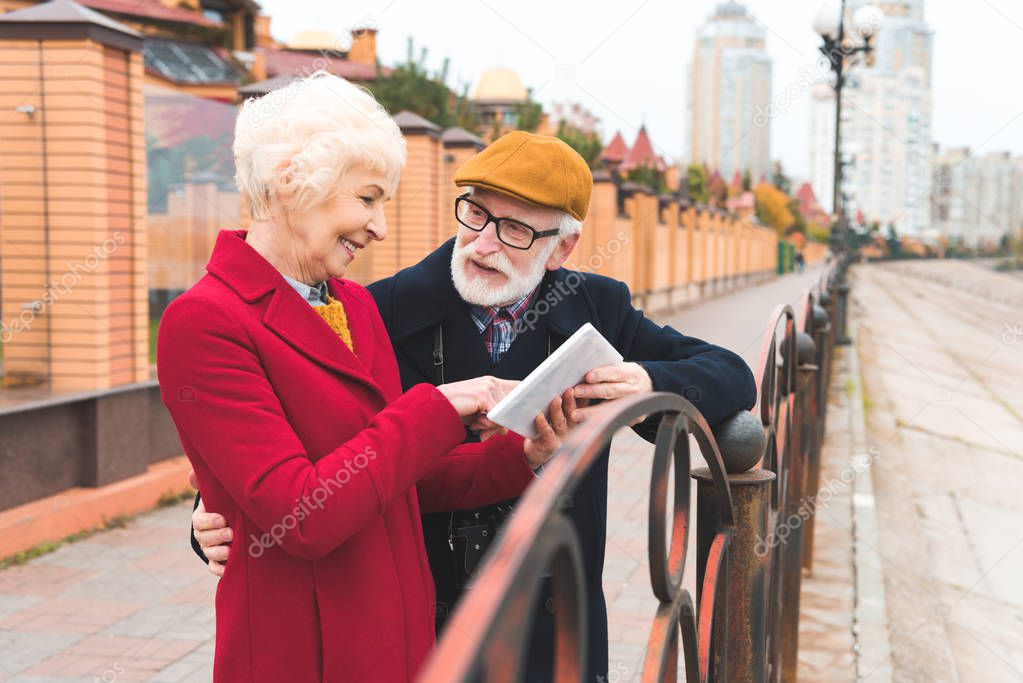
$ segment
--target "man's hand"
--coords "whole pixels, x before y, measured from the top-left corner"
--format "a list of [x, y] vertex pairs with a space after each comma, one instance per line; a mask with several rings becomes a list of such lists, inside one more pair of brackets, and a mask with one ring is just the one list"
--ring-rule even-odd
[[209, 571], [218, 577], [223, 576], [225, 570], [233, 534], [224, 517], [220, 514], [207, 512], [204, 503], [201, 499], [192, 516], [193, 533], [203, 552], [209, 561], [208, 566]]
[[[637, 363], [620, 363], [596, 368], [587, 374], [584, 382], [574, 387], [575, 398], [589, 400], [594, 399], [611, 400], [636, 394], [653, 392], [652, 380], [644, 368]], [[572, 418], [578, 422], [582, 422], [590, 416], [596, 407], [581, 408], [575, 410]]]
[[562, 395], [554, 399], [549, 406], [550, 420], [542, 413], [538, 414], [534, 422], [539, 434], [536, 439], [526, 439], [524, 446], [525, 454], [531, 467], [535, 470], [547, 462], [562, 444], [567, 433], [580, 421], [573, 419], [572, 415], [578, 412], [579, 404], [575, 398], [573, 388], [570, 388]]

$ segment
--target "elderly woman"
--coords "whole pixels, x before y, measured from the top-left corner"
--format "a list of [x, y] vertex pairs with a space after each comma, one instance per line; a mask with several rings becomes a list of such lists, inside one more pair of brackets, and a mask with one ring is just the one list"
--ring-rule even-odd
[[433, 587], [422, 539], [420, 511], [469, 508], [519, 495], [557, 445], [564, 426], [559, 412], [555, 429], [538, 415], [541, 437], [532, 442], [509, 433], [464, 446], [465, 426], [488, 426], [483, 415], [513, 385], [490, 377], [439, 386], [419, 385], [402, 394], [393, 350], [372, 299], [362, 287], [341, 278], [358, 253], [386, 235], [383, 205], [394, 193], [407, 150], [398, 127], [367, 92], [333, 76], [318, 74], [244, 105], [238, 118], [234, 148], [238, 184], [252, 217], [248, 230], [221, 232], [203, 278], [168, 308], [159, 327], [158, 366], [161, 391], [209, 507], [223, 513], [245, 553], [236, 552], [216, 590], [215, 681], [405, 681], [412, 678], [434, 644]]

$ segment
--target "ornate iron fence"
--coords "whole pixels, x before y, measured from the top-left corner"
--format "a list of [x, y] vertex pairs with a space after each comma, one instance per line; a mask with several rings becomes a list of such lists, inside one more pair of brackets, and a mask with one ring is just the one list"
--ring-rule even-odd
[[[837, 285], [834, 268], [826, 269], [820, 281], [805, 291], [796, 306], [779, 306], [771, 313], [757, 369], [758, 401], [753, 411], [738, 413], [713, 431], [692, 404], [676, 394], [658, 393], [610, 402], [572, 433], [539, 482], [530, 487], [507, 522], [470, 591], [451, 618], [439, 646], [419, 679], [425, 683], [518, 680], [525, 669], [529, 633], [543, 579], [549, 575], [555, 614], [555, 682], [581, 681], [585, 668], [588, 625], [579, 540], [560, 502], [578, 486], [616, 432], [643, 416], [660, 416], [652, 460], [648, 523], [648, 561], [655, 614], [650, 627], [642, 676], [643, 681], [675, 681], [683, 671], [686, 682], [737, 681], [795, 681], [798, 643], [799, 594], [802, 575], [812, 569], [813, 515], [803, 517], [803, 507], [817, 495], [827, 393], [838, 310], [832, 294]], [[697, 480], [696, 600], [683, 584], [690, 527], [690, 475]], [[690, 434], [708, 466], [690, 472]], [[670, 479], [674, 480], [674, 494], [669, 502]]]

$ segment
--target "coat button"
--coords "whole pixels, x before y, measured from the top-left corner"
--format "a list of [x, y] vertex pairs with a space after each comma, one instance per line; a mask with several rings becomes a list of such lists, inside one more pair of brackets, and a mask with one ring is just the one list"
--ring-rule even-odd
[[548, 597], [545, 602], [545, 607], [546, 611], [550, 614], [555, 614], [554, 606], [554, 602], [553, 597]]

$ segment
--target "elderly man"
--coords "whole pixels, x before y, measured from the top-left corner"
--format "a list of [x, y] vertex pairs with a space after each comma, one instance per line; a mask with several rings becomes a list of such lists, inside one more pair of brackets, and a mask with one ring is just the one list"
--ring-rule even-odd
[[[562, 268], [578, 241], [592, 192], [592, 177], [585, 161], [565, 143], [555, 138], [514, 131], [504, 136], [464, 164], [455, 174], [455, 183], [466, 190], [454, 203], [458, 233], [419, 263], [370, 286], [395, 350], [404, 387], [424, 382], [439, 384], [490, 374], [505, 379], [523, 379], [582, 325], [592, 323], [623, 355], [625, 362], [593, 370], [575, 392], [581, 402], [571, 418], [582, 422], [594, 408], [584, 405], [592, 399], [607, 400], [654, 390], [685, 394], [713, 425], [755, 403], [755, 384], [750, 370], [736, 354], [654, 323], [633, 307], [626, 284], [600, 275], [580, 273]], [[513, 500], [477, 510], [425, 515], [423, 521], [427, 549], [437, 589], [437, 619], [439, 632], [480, 560], [488, 542], [515, 505]], [[606, 451], [576, 492], [568, 514], [575, 524], [582, 544], [590, 618], [587, 681], [608, 680], [607, 610], [602, 588], [607, 513], [608, 455]], [[553, 617], [546, 601], [539, 611], [530, 650], [528, 680], [550, 680], [553, 660]], [[218, 517], [199, 510], [193, 517], [199, 545], [211, 556], [211, 571], [228, 555]], [[652, 442], [656, 425], [641, 423], [633, 429]]]

